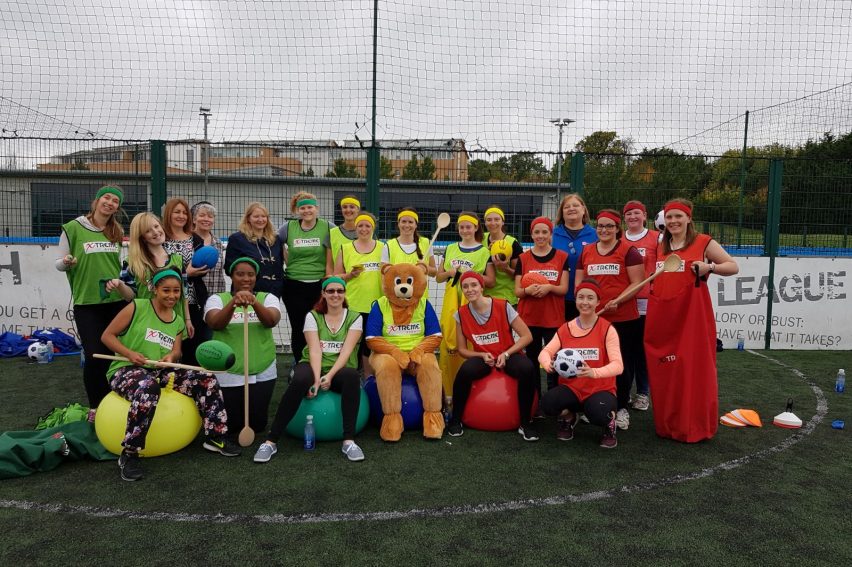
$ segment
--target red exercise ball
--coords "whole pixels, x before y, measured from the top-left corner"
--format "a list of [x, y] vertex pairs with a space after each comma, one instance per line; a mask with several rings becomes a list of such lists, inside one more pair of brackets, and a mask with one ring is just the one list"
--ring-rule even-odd
[[[474, 381], [462, 417], [464, 425], [471, 428], [488, 431], [505, 431], [518, 429], [520, 422], [520, 416], [518, 406], [517, 381], [500, 370], [495, 369], [483, 379]], [[537, 404], [535, 400], [533, 406], [533, 412]]]

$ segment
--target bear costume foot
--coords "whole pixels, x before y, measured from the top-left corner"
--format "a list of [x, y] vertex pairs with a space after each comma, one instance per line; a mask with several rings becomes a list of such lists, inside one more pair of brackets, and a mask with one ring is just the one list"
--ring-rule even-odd
[[401, 438], [404, 427], [403, 420], [401, 414], [402, 413], [384, 414], [380, 431], [380, 438], [387, 442], [398, 442]]
[[423, 436], [428, 439], [441, 439], [444, 431], [445, 423], [443, 414], [439, 411], [432, 412], [424, 412], [423, 417]]

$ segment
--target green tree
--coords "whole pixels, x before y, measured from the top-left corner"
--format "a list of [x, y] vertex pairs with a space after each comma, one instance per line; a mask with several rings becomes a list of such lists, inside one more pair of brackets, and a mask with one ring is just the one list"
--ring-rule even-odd
[[310, 167], [305, 171], [304, 171], [299, 175], [302, 177], [315, 177], [315, 173], [312, 167], [308, 166]]
[[432, 159], [428, 156], [424, 157], [423, 162], [419, 162], [416, 156], [414, 156], [406, 164], [402, 173], [402, 179], [413, 180], [434, 180], [436, 168]]
[[344, 158], [339, 158], [334, 160], [332, 169], [326, 173], [325, 177], [332, 178], [359, 178], [360, 176], [355, 165], [348, 162]]
[[385, 179], [391, 179], [394, 177], [392, 164], [390, 160], [383, 156], [380, 156], [380, 178]]
[[509, 159], [509, 166], [511, 179], [515, 181], [540, 182], [545, 180], [548, 176], [548, 172], [542, 161], [542, 159], [531, 152], [520, 152], [512, 155]]
[[77, 171], [87, 171], [90, 169], [85, 162], [84, 163], [81, 159], [77, 159], [74, 163], [70, 168], [70, 170]]
[[479, 181], [486, 182], [491, 180], [491, 163], [483, 159], [476, 159], [468, 162], [468, 181]]
[[436, 167], [431, 157], [429, 156], [425, 156], [420, 166], [420, 179], [429, 180], [434, 180], [436, 172]]

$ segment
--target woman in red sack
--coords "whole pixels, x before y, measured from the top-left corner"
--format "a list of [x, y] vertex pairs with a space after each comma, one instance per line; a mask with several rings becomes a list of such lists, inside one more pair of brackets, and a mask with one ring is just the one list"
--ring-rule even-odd
[[654, 282], [649, 300], [644, 339], [656, 431], [659, 436], [685, 442], [697, 442], [714, 437], [718, 423], [718, 391], [716, 361], [716, 332], [714, 315], [706, 280], [712, 274], [726, 276], [738, 273], [738, 265], [724, 249], [708, 235], [697, 234], [692, 219], [692, 203], [684, 199], [673, 199], [664, 205], [665, 229], [657, 253], [658, 269], [670, 254], [677, 254], [683, 261], [680, 269], [674, 272], [661, 273]]

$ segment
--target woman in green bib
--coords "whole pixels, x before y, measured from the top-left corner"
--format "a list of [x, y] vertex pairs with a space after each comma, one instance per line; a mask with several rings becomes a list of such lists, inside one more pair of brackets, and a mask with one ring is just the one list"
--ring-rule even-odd
[[501, 208], [492, 204], [484, 213], [484, 222], [488, 230], [484, 235], [484, 244], [490, 251], [493, 243], [500, 240], [506, 241], [511, 247], [511, 254], [508, 258], [503, 254], [492, 254], [491, 258], [495, 269], [495, 283], [494, 287], [484, 290], [484, 295], [506, 300], [513, 306], [517, 306], [518, 299], [514, 292], [515, 283], [514, 278], [517, 259], [523, 251], [521, 244], [513, 237], [504, 232], [505, 214]]
[[245, 423], [244, 402], [245, 367], [243, 342], [244, 338], [243, 324], [244, 316], [248, 316], [249, 359], [248, 364], [249, 396], [249, 426], [255, 431], [263, 431], [267, 427], [269, 406], [277, 377], [276, 350], [272, 329], [281, 319], [280, 301], [274, 294], [266, 292], [254, 292], [259, 266], [254, 259], [243, 257], [235, 260], [226, 270], [232, 281], [232, 291], [211, 295], [205, 304], [204, 319], [213, 332], [213, 339], [225, 342], [234, 350], [236, 361], [226, 372], [217, 374], [229, 418], [234, 423]]
[[453, 382], [464, 359], [457, 351], [454, 315], [466, 301], [458, 282], [462, 272], [473, 271], [483, 275], [485, 288], [493, 287], [495, 280], [495, 273], [488, 248], [483, 245], [483, 231], [478, 217], [475, 212], [461, 211], [457, 221], [457, 227], [461, 242], [453, 243], [447, 246], [436, 277], [437, 283], [446, 282], [440, 321], [443, 339], [440, 348], [440, 363], [444, 385], [445, 403], [448, 409], [452, 403]]
[[[347, 300], [351, 309], [360, 313], [362, 317], [363, 326], [366, 327], [366, 321], [374, 301], [382, 295], [381, 257], [382, 249], [381, 243], [374, 239], [375, 218], [371, 213], [363, 212], [355, 218], [355, 228], [358, 239], [344, 245], [341, 253], [336, 259], [335, 273], [347, 283]], [[361, 356], [361, 363], [365, 376], [374, 374], [368, 360], [370, 352], [363, 334], [358, 351]]]
[[382, 252], [382, 263], [389, 264], [407, 263], [412, 264], [423, 263], [428, 267], [427, 276], [434, 276], [437, 272], [434, 258], [431, 252], [429, 239], [420, 235], [417, 229], [419, 222], [419, 216], [415, 209], [406, 206], [400, 210], [397, 216], [398, 236], [389, 240], [384, 244]]
[[305, 192], [299, 192], [291, 200], [291, 210], [299, 218], [288, 221], [279, 228], [279, 237], [284, 244], [286, 265], [284, 277], [282, 298], [286, 308], [291, 328], [291, 347], [295, 358], [307, 345], [301, 328], [305, 317], [320, 297], [322, 278], [333, 273], [333, 267], [330, 240], [330, 231], [333, 225], [324, 219], [318, 217], [318, 204], [315, 196]]
[[341, 451], [351, 462], [364, 460], [363, 452], [354, 440], [356, 421], [360, 403], [360, 379], [357, 369], [357, 345], [362, 333], [362, 320], [359, 313], [348, 308], [346, 297], [346, 284], [340, 277], [334, 276], [322, 281], [322, 296], [312, 311], [307, 314], [304, 323], [304, 332], [307, 342], [299, 363], [295, 366], [293, 379], [283, 395], [268, 435], [255, 454], [254, 461], [260, 463], [268, 462], [277, 451], [277, 443], [281, 435], [298, 410], [303, 398], [314, 398], [320, 389], [333, 391], [341, 394], [341, 403], [344, 438]]
[[124, 229], [117, 219], [123, 200], [123, 192], [117, 186], [105, 186], [100, 188], [91, 204], [90, 212], [66, 223], [62, 227], [55, 266], [59, 271], [65, 272], [71, 288], [75, 326], [85, 355], [83, 371], [83, 381], [90, 408], [96, 408], [110, 390], [106, 375], [109, 365], [108, 361], [94, 358], [94, 354], [111, 354], [110, 350], [101, 342], [101, 334], [126, 304], [121, 295], [105, 288], [108, 281], [119, 276], [120, 268], [120, 252]]
[[335, 266], [343, 246], [353, 241], [357, 238], [356, 227], [356, 219], [361, 212], [361, 202], [353, 195], [346, 195], [340, 200], [339, 205], [344, 221], [342, 225], [333, 227], [330, 231], [330, 240], [332, 256], [332, 262]]
[[130, 402], [125, 436], [122, 442], [123, 449], [118, 461], [122, 479], [132, 482], [141, 479], [143, 474], [138, 454], [145, 446], [146, 437], [157, 406], [162, 388], [168, 384], [170, 374], [174, 373], [173, 390], [193, 398], [203, 417], [203, 425], [205, 436], [203, 448], [227, 456], [239, 456], [240, 450], [225, 437], [228, 431], [226, 411], [217, 379], [212, 373], [181, 369], [164, 368], [151, 365], [148, 360], [174, 363], [180, 361], [182, 340], [186, 329], [185, 322], [175, 308], [181, 301], [183, 294], [183, 280], [179, 273], [169, 268], [151, 275], [151, 298], [135, 300], [124, 308], [109, 325], [102, 335], [102, 342], [118, 355], [128, 360], [112, 362], [108, 372], [111, 389]]

